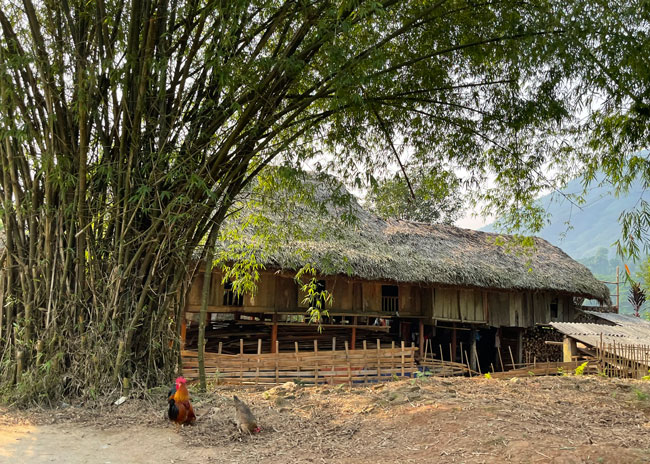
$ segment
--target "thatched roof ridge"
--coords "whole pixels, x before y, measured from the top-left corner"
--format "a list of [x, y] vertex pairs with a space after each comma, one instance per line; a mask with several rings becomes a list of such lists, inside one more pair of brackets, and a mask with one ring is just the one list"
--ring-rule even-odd
[[[507, 290], [549, 290], [604, 301], [609, 301], [609, 289], [596, 279], [586, 267], [573, 260], [560, 249], [539, 238], [535, 238], [535, 249], [531, 256], [518, 254], [494, 243], [499, 235], [445, 225], [431, 225], [399, 220], [384, 221], [375, 217], [367, 217], [358, 225], [356, 237], [349, 235], [343, 239], [300, 241], [287, 244], [281, 252], [275, 253], [268, 264], [287, 269], [295, 269], [308, 262], [320, 263], [325, 262], [329, 273], [346, 274], [370, 280], [384, 280]], [[292, 252], [298, 250], [304, 252], [297, 255]]]
[[[446, 286], [524, 291], [549, 291], [598, 300], [609, 304], [609, 289], [594, 277], [586, 267], [572, 259], [560, 249], [540, 238], [534, 238], [535, 248], [525, 249], [528, 254], [517, 253], [496, 244], [498, 237], [508, 240], [509, 236], [460, 228], [456, 226], [427, 224], [401, 220], [384, 220], [365, 210], [353, 199], [350, 206], [327, 205], [327, 218], [316, 217], [300, 204], [285, 204], [283, 208], [276, 208], [269, 214], [281, 229], [289, 221], [305, 223], [307, 232], [301, 239], [287, 240], [279, 247], [264, 254], [263, 262], [267, 267], [288, 270], [296, 270], [309, 263], [315, 264], [319, 271], [331, 275], [343, 274], [369, 280], [419, 283]], [[356, 218], [354, 224], [344, 224], [339, 218], [351, 210]], [[316, 183], [317, 196], [326, 196], [325, 189]], [[281, 217], [288, 214], [292, 217]]]

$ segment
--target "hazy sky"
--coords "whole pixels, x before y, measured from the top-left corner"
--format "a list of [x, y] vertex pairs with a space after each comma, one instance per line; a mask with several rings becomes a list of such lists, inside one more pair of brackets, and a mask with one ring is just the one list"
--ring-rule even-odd
[[473, 216], [476, 214], [472, 211], [468, 211], [465, 215], [454, 223], [458, 227], [470, 229], [479, 229], [484, 226], [494, 221], [496, 219], [493, 217], [488, 217], [486, 218], [480, 215]]

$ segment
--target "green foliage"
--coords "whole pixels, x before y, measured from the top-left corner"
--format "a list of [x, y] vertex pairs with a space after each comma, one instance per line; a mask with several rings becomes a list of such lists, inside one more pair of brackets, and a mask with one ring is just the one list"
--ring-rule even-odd
[[[36, 379], [35, 342], [44, 341], [44, 360], [66, 352], [66, 361], [57, 375], [70, 381], [69, 395], [113, 391], [118, 379], [129, 376], [146, 388], [172, 378], [176, 367], [169, 360], [178, 359], [178, 317], [198, 260], [212, 261], [212, 242], [221, 237], [226, 243], [214, 260], [239, 292], [254, 292], [262, 258], [221, 226], [238, 215], [257, 231], [249, 236], [281, 246], [283, 233], [262, 217], [240, 215], [241, 207], [264, 199], [254, 195], [277, 187], [271, 175], [249, 189], [267, 166], [310, 167], [315, 173], [333, 172], [360, 189], [400, 162], [462, 172], [462, 189], [487, 209], [503, 212], [514, 228], [539, 227], [546, 219], [533, 202], [541, 192], [557, 187], [583, 168], [587, 184], [594, 166], [601, 166], [616, 189], [623, 191], [635, 177], [650, 178], [646, 153], [620, 158], [647, 141], [647, 68], [638, 13], [647, 14], [647, 4], [637, 1], [608, 4], [506, 1], [450, 4], [430, 0], [329, 2], [281, 2], [266, 0], [215, 2], [162, 1], [44, 2], [0, 0], [0, 159], [3, 169], [0, 185], [5, 195], [0, 215], [7, 237], [3, 317], [1, 379], [10, 379], [18, 348], [25, 348], [26, 379]], [[650, 210], [644, 202], [623, 220], [623, 252], [635, 254], [643, 248]], [[571, 114], [588, 106], [596, 91], [607, 104], [587, 121], [598, 130], [589, 132], [590, 150], [578, 151], [584, 130]], [[426, 190], [437, 203], [440, 185], [455, 183], [451, 174], [437, 173]], [[27, 395], [49, 395], [48, 385], [35, 383]], [[89, 351], [97, 356], [99, 369], [85, 364]], [[479, 188], [493, 178], [488, 191]]]
[[461, 191], [460, 179], [452, 172], [440, 171], [435, 167], [411, 167], [406, 170], [408, 178], [408, 183], [402, 173], [398, 172], [393, 178], [382, 179], [372, 184], [366, 199], [370, 210], [385, 219], [389, 218], [410, 220], [428, 223], [438, 223], [451, 224], [460, 217], [463, 212], [463, 197]]
[[640, 283], [632, 281], [630, 287], [628, 298], [628, 302], [632, 305], [635, 317], [640, 317], [640, 312], [642, 307], [646, 300], [645, 290], [641, 288]]
[[639, 401], [647, 401], [648, 399], [648, 394], [639, 389], [635, 388], [633, 390], [636, 396], [636, 399]]
[[588, 364], [588, 361], [583, 363], [580, 366], [576, 367], [575, 371], [575, 375], [577, 376], [581, 376], [584, 375], [584, 371], [586, 368]]
[[[295, 280], [300, 286], [300, 290], [306, 295], [301, 303], [308, 306], [307, 312], [309, 316], [309, 323], [318, 324], [318, 332], [322, 332], [322, 325], [323, 317], [328, 317], [329, 313], [327, 307], [332, 305], [333, 298], [331, 292], [319, 286], [316, 269], [311, 265], [306, 265], [296, 273]], [[303, 276], [309, 276], [313, 276], [305, 283], [303, 283]]]
[[642, 377], [642, 380], [646, 380], [646, 381], [650, 380], [650, 370], [649, 368], [648, 375]]
[[487, 379], [491, 379], [492, 377], [490, 373], [488, 373], [490, 372], [486, 373], [485, 372], [484, 377]]

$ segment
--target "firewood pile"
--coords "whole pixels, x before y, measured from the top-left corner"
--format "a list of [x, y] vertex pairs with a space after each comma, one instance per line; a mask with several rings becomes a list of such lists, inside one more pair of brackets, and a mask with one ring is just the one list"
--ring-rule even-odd
[[549, 341], [554, 341], [561, 342], [563, 338], [562, 334], [553, 329], [545, 327], [534, 327], [526, 330], [523, 335], [523, 361], [526, 363], [532, 363], [536, 360], [538, 362], [555, 362], [562, 361], [562, 346], [556, 345], [549, 345], [544, 342]]

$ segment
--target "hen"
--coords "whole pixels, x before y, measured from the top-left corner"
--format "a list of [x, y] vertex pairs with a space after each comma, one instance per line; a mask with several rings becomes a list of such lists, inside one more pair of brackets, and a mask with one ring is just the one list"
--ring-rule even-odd
[[168, 414], [169, 419], [180, 425], [193, 423], [196, 419], [194, 411], [190, 402], [190, 398], [188, 390], [186, 386], [186, 379], [182, 377], [176, 378], [175, 386], [169, 391], [168, 402], [169, 405]]
[[235, 421], [238, 429], [249, 434], [256, 433], [260, 432], [261, 429], [257, 426], [256, 420], [249, 407], [236, 396], [233, 396], [235, 407], [236, 412], [235, 417]]

